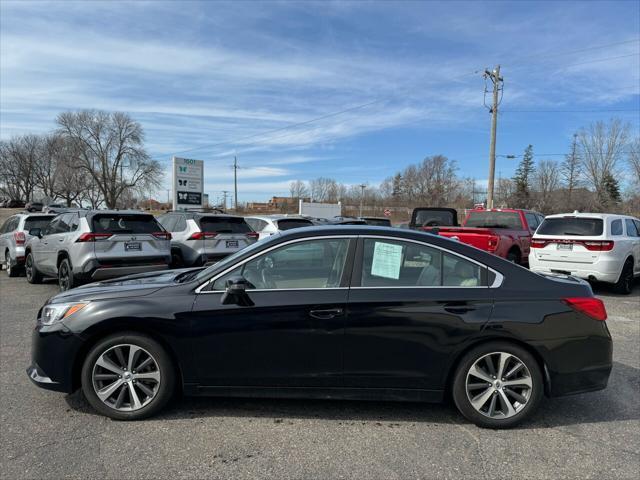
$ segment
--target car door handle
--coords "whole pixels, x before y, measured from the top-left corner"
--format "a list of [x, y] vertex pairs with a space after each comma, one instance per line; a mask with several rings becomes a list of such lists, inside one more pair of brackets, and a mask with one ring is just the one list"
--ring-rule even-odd
[[477, 310], [475, 308], [468, 305], [457, 303], [453, 303], [444, 305], [444, 310], [449, 313], [456, 314], [462, 314]]
[[333, 309], [311, 310], [309, 313], [310, 316], [317, 319], [330, 319], [343, 314], [343, 308], [335, 308]]
[[59, 242], [63, 242], [65, 240], [63, 239], [58, 239]]

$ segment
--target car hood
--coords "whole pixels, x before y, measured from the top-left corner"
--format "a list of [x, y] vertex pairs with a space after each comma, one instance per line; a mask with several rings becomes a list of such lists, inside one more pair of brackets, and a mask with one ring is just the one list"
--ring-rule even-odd
[[202, 268], [190, 268], [130, 275], [108, 280], [88, 284], [58, 294], [52, 297], [48, 303], [61, 303], [74, 301], [95, 300], [99, 300], [113, 298], [128, 298], [148, 295], [162, 288], [176, 284], [176, 278], [187, 272], [197, 271]]

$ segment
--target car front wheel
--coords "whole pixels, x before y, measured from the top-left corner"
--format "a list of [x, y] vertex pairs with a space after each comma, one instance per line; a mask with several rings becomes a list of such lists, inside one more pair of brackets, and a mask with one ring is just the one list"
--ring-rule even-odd
[[136, 420], [148, 417], [160, 411], [172, 397], [175, 387], [176, 376], [174, 367], [169, 356], [161, 345], [150, 337], [135, 333], [123, 333], [109, 336], [93, 347], [88, 354], [84, 362], [81, 375], [83, 393], [91, 405], [101, 414], [117, 420]]
[[491, 428], [509, 428], [518, 424], [530, 416], [539, 403], [543, 395], [543, 383], [541, 371], [535, 358], [524, 348], [505, 342], [491, 342], [474, 348], [463, 357], [455, 373], [453, 387], [453, 399], [458, 409], [466, 418], [480, 427]]

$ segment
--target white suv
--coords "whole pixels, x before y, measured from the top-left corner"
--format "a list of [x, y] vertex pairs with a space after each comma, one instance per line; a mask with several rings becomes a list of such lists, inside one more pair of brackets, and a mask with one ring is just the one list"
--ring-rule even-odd
[[245, 221], [253, 228], [253, 230], [259, 233], [259, 240], [264, 239], [280, 231], [289, 230], [295, 228], [314, 226], [314, 223], [310, 220], [306, 218], [298, 216], [276, 215], [266, 215], [262, 216], [251, 216], [245, 217]]
[[567, 274], [593, 281], [600, 281], [614, 284], [617, 291], [627, 294], [632, 290], [634, 278], [640, 276], [640, 220], [630, 216], [612, 214], [576, 213], [570, 214], [548, 215], [537, 229], [532, 239], [529, 260], [530, 270], [538, 272]]

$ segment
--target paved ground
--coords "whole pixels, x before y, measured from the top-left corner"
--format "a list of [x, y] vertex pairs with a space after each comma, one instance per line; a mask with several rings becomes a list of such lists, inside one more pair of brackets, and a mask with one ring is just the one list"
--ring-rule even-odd
[[23, 371], [29, 362], [30, 334], [38, 308], [56, 289], [55, 284], [28, 285], [24, 277], [10, 279], [0, 273], [0, 384], [1, 452], [0, 478], [59, 478], [63, 477], [144, 478], [398, 478], [632, 478], [640, 469], [640, 406], [639, 399], [640, 337], [640, 284], [631, 297], [619, 297], [605, 291], [598, 292], [605, 299], [610, 315], [609, 325], [615, 341], [615, 363], [609, 388], [601, 392], [545, 401], [533, 422], [512, 431], [484, 431], [464, 421], [451, 406], [439, 405], [314, 401], [183, 399], [158, 418], [136, 423], [114, 422], [95, 414], [78, 393], [69, 396], [38, 389], [30, 383]]

